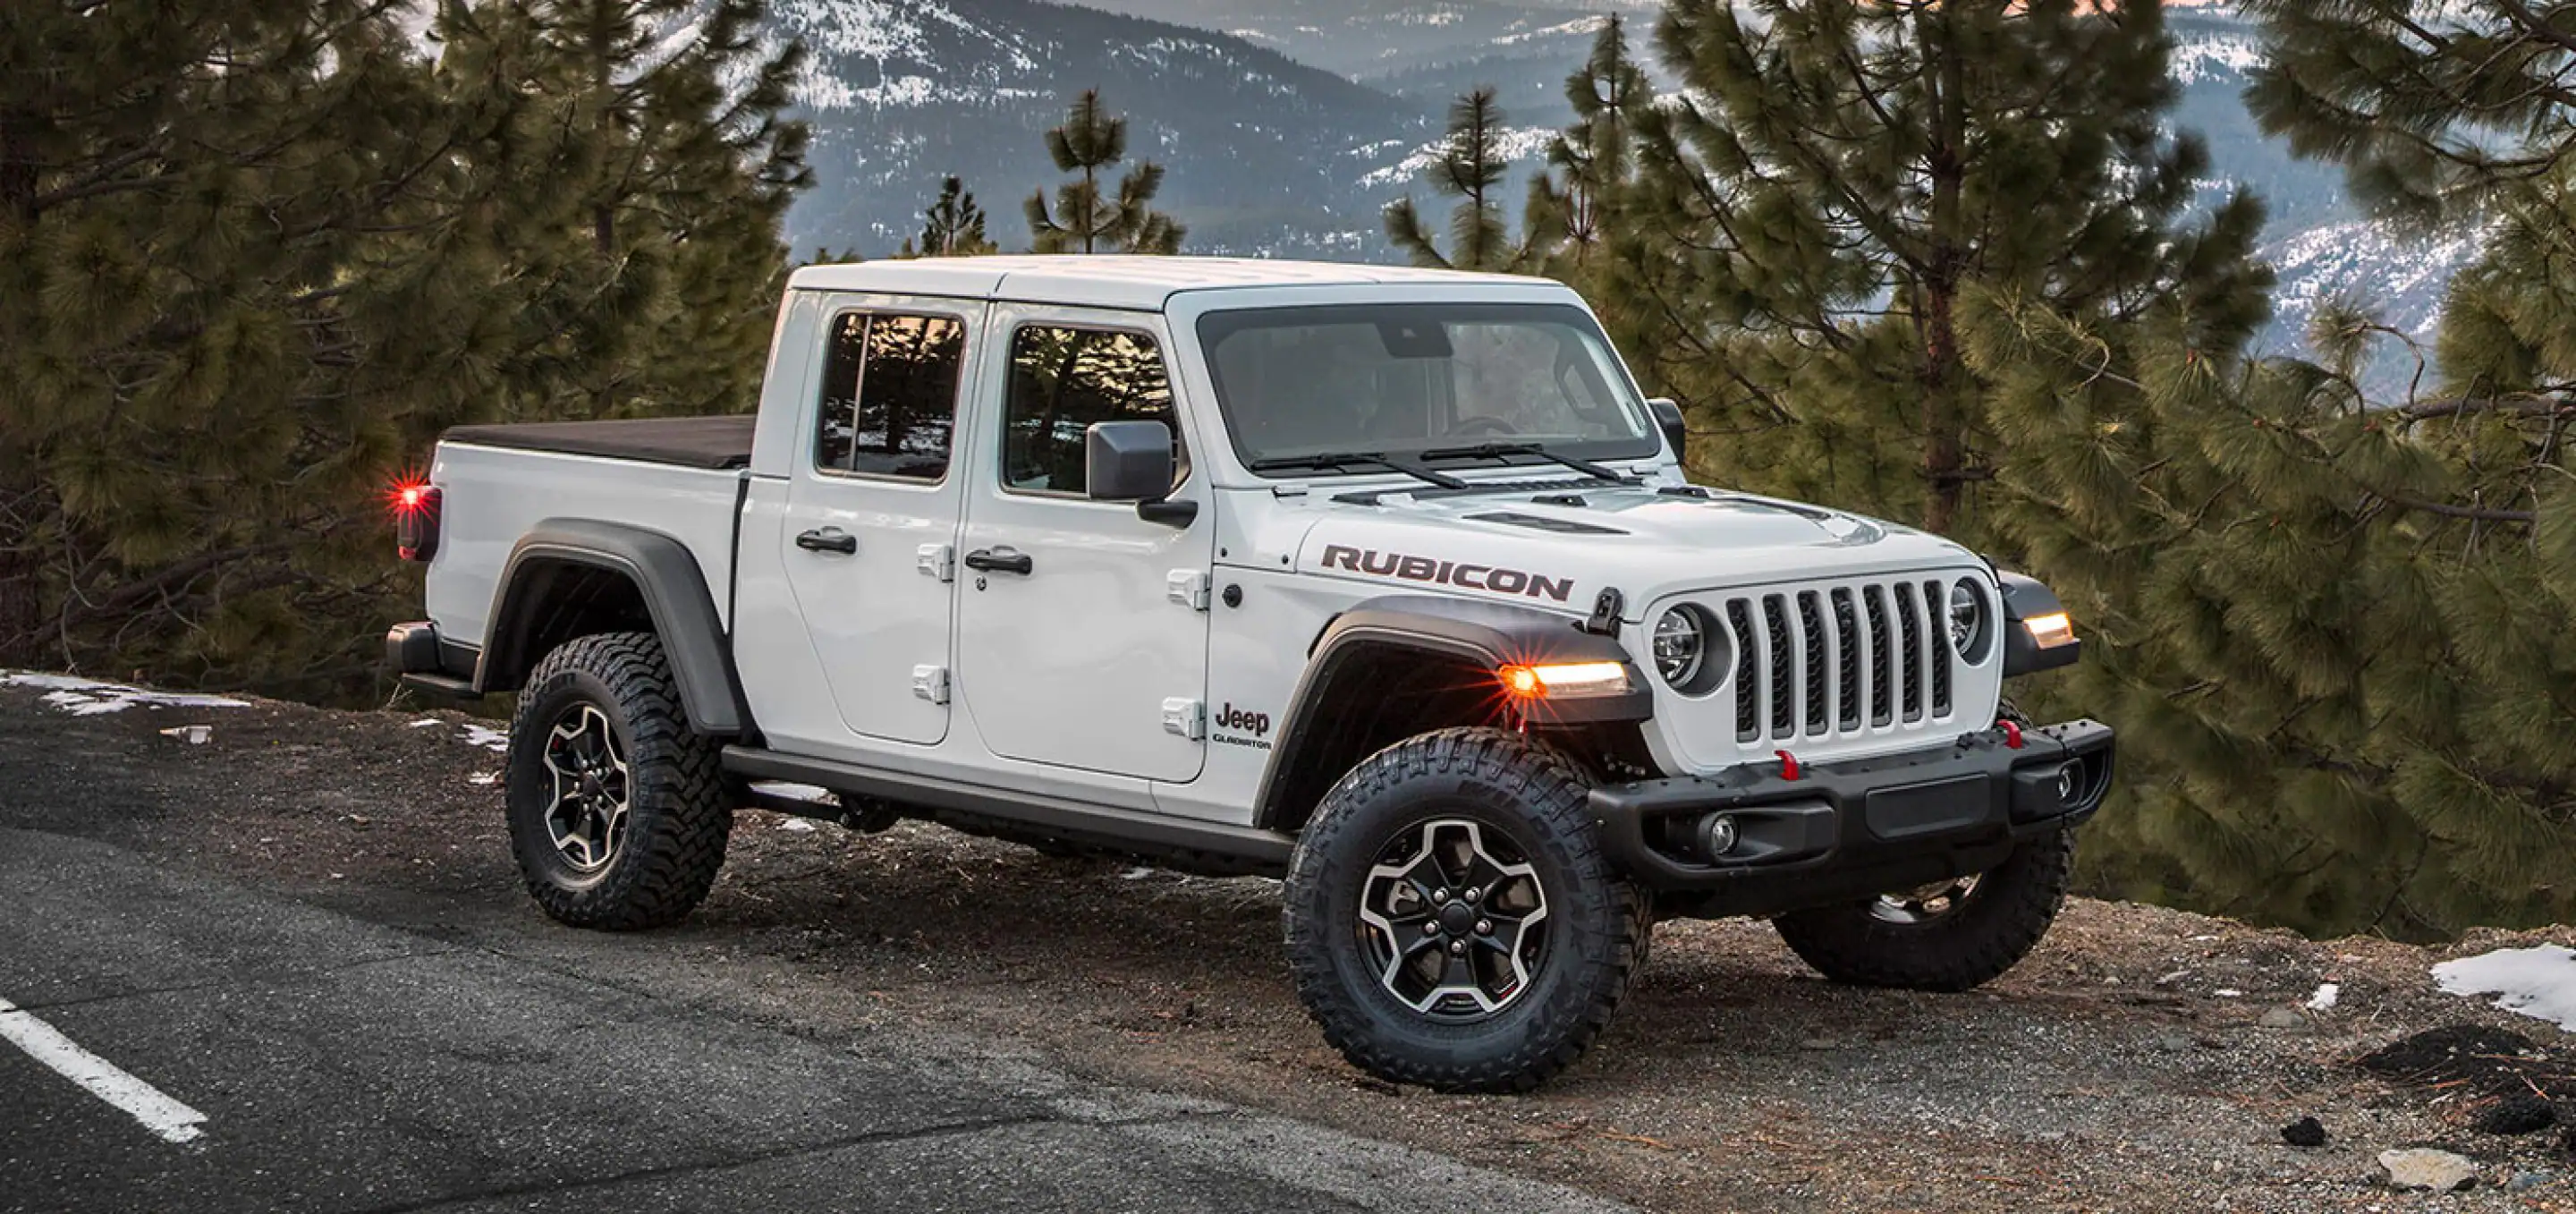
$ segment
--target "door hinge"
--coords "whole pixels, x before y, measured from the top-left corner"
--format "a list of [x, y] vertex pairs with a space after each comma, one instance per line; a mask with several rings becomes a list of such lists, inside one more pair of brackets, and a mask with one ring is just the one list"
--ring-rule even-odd
[[1209, 610], [1210, 578], [1206, 572], [1194, 570], [1173, 570], [1167, 574], [1167, 597], [1169, 601], [1199, 611]]
[[912, 677], [912, 688], [916, 697], [936, 705], [946, 705], [950, 698], [949, 670], [945, 667], [934, 665], [920, 665], [913, 668]]
[[1191, 740], [1201, 740], [1205, 734], [1205, 711], [1203, 701], [1190, 698], [1169, 698], [1162, 702], [1163, 725], [1167, 732]]
[[918, 547], [916, 561], [918, 571], [943, 583], [953, 582], [955, 574], [955, 548], [948, 544], [925, 544]]

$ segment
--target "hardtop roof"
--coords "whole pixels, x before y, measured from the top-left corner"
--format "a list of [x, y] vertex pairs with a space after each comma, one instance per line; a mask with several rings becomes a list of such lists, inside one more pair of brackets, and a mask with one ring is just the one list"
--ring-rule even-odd
[[1555, 287], [1548, 279], [1391, 266], [1286, 260], [1177, 256], [1097, 255], [1093, 256], [999, 255], [992, 256], [895, 260], [803, 267], [792, 274], [789, 289], [1032, 301], [1127, 309], [1161, 309], [1175, 293], [1301, 286], [1318, 287], [1408, 284], [1453, 286]]

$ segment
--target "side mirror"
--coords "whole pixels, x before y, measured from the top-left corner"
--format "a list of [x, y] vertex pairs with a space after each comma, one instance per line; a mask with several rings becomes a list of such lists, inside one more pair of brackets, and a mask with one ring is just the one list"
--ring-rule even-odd
[[1139, 516], [1149, 521], [1186, 528], [1195, 517], [1197, 502], [1167, 502], [1173, 484], [1175, 466], [1173, 433], [1165, 422], [1140, 420], [1093, 423], [1086, 431], [1085, 490], [1090, 500], [1137, 502]]
[[1675, 460], [1685, 459], [1687, 432], [1686, 417], [1675, 399], [1657, 396], [1648, 400], [1649, 411], [1661, 431]]
[[1089, 499], [1107, 501], [1139, 501], [1160, 499], [1170, 492], [1173, 474], [1172, 433], [1166, 424], [1159, 421], [1115, 421], [1090, 424], [1086, 432], [1085, 488]]

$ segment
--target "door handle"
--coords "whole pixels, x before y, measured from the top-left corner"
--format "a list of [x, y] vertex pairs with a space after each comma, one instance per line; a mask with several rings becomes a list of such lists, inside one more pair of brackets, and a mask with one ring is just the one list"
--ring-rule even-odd
[[799, 548], [812, 552], [851, 555], [857, 552], [858, 545], [855, 537], [837, 528], [825, 528], [801, 532], [794, 541]]
[[987, 572], [1006, 572], [1029, 576], [1033, 571], [1034, 563], [1030, 556], [1006, 547], [971, 551], [962, 560], [969, 569]]

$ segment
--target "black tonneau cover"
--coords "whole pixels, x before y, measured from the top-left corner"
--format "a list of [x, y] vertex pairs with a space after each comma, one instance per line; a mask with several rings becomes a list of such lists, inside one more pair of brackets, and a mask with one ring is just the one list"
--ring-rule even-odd
[[756, 416], [745, 414], [724, 416], [460, 426], [445, 431], [444, 441], [494, 447], [613, 458], [714, 470], [745, 468], [750, 464]]

